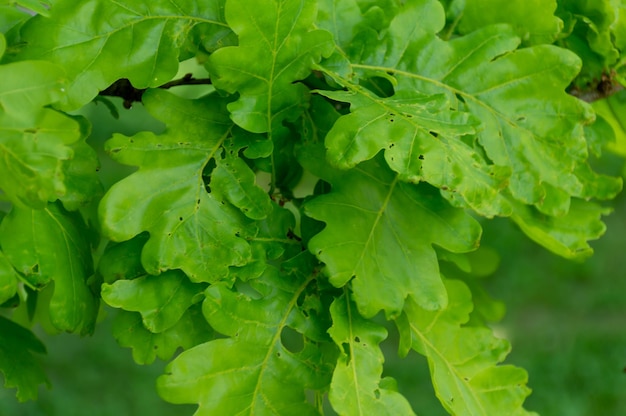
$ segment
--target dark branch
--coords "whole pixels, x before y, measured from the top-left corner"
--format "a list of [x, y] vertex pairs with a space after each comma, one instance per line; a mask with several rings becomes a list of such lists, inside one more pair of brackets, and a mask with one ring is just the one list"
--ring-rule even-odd
[[[135, 88], [128, 79], [120, 79], [98, 94], [102, 96], [110, 96], [121, 97], [124, 101], [123, 106], [128, 109], [131, 108], [133, 102], [141, 102], [143, 94], [146, 90]], [[192, 74], [186, 74], [181, 79], [173, 80], [158, 87], [162, 89], [168, 89], [176, 86], [189, 85], [210, 85], [212, 81], [208, 78], [193, 78]]]
[[583, 89], [575, 86], [568, 90], [570, 94], [582, 100], [590, 103], [599, 100], [606, 98], [619, 92], [624, 90], [624, 86], [618, 83], [611, 74], [605, 74], [602, 75], [600, 80], [587, 86], [589, 87]]

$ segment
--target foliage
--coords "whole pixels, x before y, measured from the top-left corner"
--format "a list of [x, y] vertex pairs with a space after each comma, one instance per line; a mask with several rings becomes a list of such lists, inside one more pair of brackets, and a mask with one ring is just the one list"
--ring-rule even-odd
[[[447, 412], [460, 415], [533, 414], [522, 407], [529, 390], [525, 370], [502, 362], [510, 350], [508, 341], [495, 337], [488, 324], [502, 315], [476, 279], [492, 266], [480, 247], [483, 218], [508, 217], [531, 239], [565, 258], [580, 259], [593, 253], [587, 242], [603, 235], [602, 217], [610, 211], [598, 201], [612, 199], [621, 189], [621, 179], [594, 172], [588, 160], [606, 147], [623, 155], [623, 134], [610, 109], [622, 104], [611, 97], [590, 105], [579, 98], [610, 94], [622, 80], [625, 6], [613, 1], [589, 2], [570, 0], [546, 2], [395, 0], [230, 0], [129, 2], [56, 0], [51, 2], [20, 1], [0, 3], [0, 188], [6, 201], [0, 227], [0, 370], [20, 400], [36, 399], [37, 385], [48, 381], [31, 356], [46, 349], [28, 328], [38, 323], [51, 332], [93, 333], [103, 303], [120, 311], [111, 329], [119, 344], [132, 349], [135, 362], [146, 365], [158, 358], [170, 362], [157, 382], [158, 393], [169, 402], [198, 404], [197, 414], [414, 414], [414, 403], [384, 371], [384, 345], [391, 330], [399, 335], [399, 356], [415, 351], [427, 359], [435, 394]], [[89, 141], [91, 124], [80, 112], [97, 101], [114, 108], [105, 95], [121, 95], [127, 107], [137, 100], [164, 128], [132, 134], [114, 133], [102, 150], [129, 173], [104, 186], [99, 166], [107, 157]], [[208, 94], [192, 99], [166, 90], [180, 85], [210, 83]], [[192, 58], [209, 78], [177, 77], [179, 62]]]

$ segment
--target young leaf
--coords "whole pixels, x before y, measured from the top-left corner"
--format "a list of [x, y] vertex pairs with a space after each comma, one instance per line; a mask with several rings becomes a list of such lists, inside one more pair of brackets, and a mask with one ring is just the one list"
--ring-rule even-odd
[[49, 382], [46, 377], [43, 371], [34, 358], [33, 353], [46, 354], [46, 347], [35, 336], [32, 332], [24, 328], [0, 315], [0, 371], [3, 372], [5, 380], [5, 387], [10, 388], [17, 387], [17, 399], [21, 401], [33, 400], [37, 398], [38, 384], [45, 384], [49, 386]]
[[482, 327], [464, 327], [473, 308], [470, 291], [465, 284], [457, 280], [446, 280], [445, 284], [449, 297], [449, 305], [442, 311], [426, 311], [412, 301], [408, 300], [404, 313], [398, 321], [400, 332], [404, 337], [401, 341], [401, 348], [412, 348], [427, 358], [435, 391], [442, 405], [452, 415], [465, 415], [488, 416], [499, 414], [516, 415], [531, 415], [522, 409], [522, 403], [531, 390], [526, 387], [527, 373], [522, 369], [508, 365], [496, 365], [505, 358], [510, 349], [508, 342], [494, 337], [490, 329]]
[[200, 300], [195, 296], [203, 291], [203, 285], [191, 283], [187, 277], [180, 271], [172, 270], [163, 273], [157, 276], [148, 275], [129, 280], [119, 280], [111, 284], [103, 284], [102, 289], [102, 299], [111, 306], [129, 311], [135, 311], [141, 314], [144, 326], [151, 332], [160, 333], [172, 327], [178, 322], [189, 307]]
[[[17, 59], [41, 59], [63, 65], [71, 82], [62, 104], [63, 109], [76, 109], [90, 101], [101, 91], [120, 78], [128, 78], [136, 88], [156, 87], [168, 81], [177, 73], [180, 52], [189, 35], [194, 38], [193, 42], [208, 51], [214, 50], [222, 43], [228, 44], [231, 31], [224, 21], [222, 1], [160, 0], [148, 2], [120, 3], [115, 1], [85, 0], [61, 0], [55, 2], [49, 17], [37, 16], [26, 23], [21, 31], [22, 39], [28, 45], [18, 54]], [[110, 19], [102, 19], [102, 16], [114, 16]]]
[[42, 210], [14, 207], [0, 225], [0, 244], [9, 261], [31, 286], [39, 289], [53, 280], [55, 289], [50, 302], [50, 320], [58, 330], [87, 334], [93, 331], [99, 303], [87, 284], [87, 280], [93, 273], [90, 246], [86, 238], [86, 226], [78, 215], [66, 212], [56, 204], [51, 204]]
[[435, 310], [446, 306], [446, 293], [440, 278], [433, 243], [453, 252], [466, 252], [477, 248], [481, 230], [477, 222], [461, 210], [453, 208], [429, 185], [412, 185], [400, 181], [398, 175], [391, 172], [380, 158], [367, 162], [345, 172], [334, 170], [323, 163], [324, 154], [310, 149], [302, 154], [301, 161], [305, 167], [332, 185], [332, 193], [313, 198], [305, 206], [306, 215], [326, 223], [326, 228], [309, 241], [309, 250], [325, 263], [330, 282], [340, 288], [350, 281], [360, 313], [367, 319], [383, 309], [388, 317], [401, 313], [406, 298], [410, 296], [426, 309]]
[[338, 347], [343, 349], [334, 372], [329, 393], [329, 398], [334, 410], [342, 415], [389, 415], [397, 416], [414, 414], [407, 400], [396, 391], [385, 389], [380, 385], [384, 359], [378, 344], [388, 336], [384, 327], [361, 317], [349, 297], [344, 295], [334, 300], [330, 308], [333, 325], [328, 331]]
[[226, 20], [240, 39], [238, 45], [220, 49], [210, 56], [208, 65], [215, 87], [232, 93], [239, 92], [239, 99], [228, 106], [235, 123], [249, 131], [260, 133], [272, 132], [272, 128], [280, 125], [284, 119], [294, 120], [302, 110], [306, 97], [306, 87], [293, 82], [303, 79], [311, 72], [313, 64], [319, 61], [322, 55], [329, 55], [334, 45], [328, 31], [313, 30], [313, 24], [316, 14], [316, 0], [263, 0], [251, 2], [244, 0], [229, 0], [226, 4]]
[[[319, 411], [308, 403], [304, 393], [306, 389], [320, 389], [328, 384], [330, 375], [317, 344], [309, 340], [307, 322], [315, 318], [309, 314], [306, 318], [297, 305], [298, 298], [302, 295], [315, 276], [284, 276], [271, 269], [264, 276], [254, 281], [262, 280], [271, 292], [258, 299], [253, 299], [240, 293], [236, 293], [219, 284], [207, 288], [203, 311], [212, 328], [230, 337], [209, 342], [183, 352], [165, 370], [166, 374], [159, 378], [157, 384], [160, 395], [168, 401], [175, 403], [198, 403], [200, 407], [195, 415], [236, 414], [280, 415], [286, 414], [317, 415]], [[300, 351], [289, 351], [280, 339], [286, 327], [293, 328], [305, 337], [304, 345]]]
[[[238, 164], [237, 171], [242, 172], [243, 180], [228, 175], [233, 169], [222, 165], [232, 163], [232, 157], [228, 155], [223, 157], [223, 146], [233, 126], [225, 109], [226, 101], [213, 95], [197, 100], [186, 100], [161, 90], [152, 90], [144, 93], [144, 103], [148, 110], [169, 124], [166, 130], [161, 136], [150, 132], [143, 132], [131, 137], [116, 135], [105, 146], [115, 160], [125, 164], [139, 166], [139, 170], [115, 184], [104, 197], [100, 206], [100, 216], [103, 230], [113, 241], [125, 241], [147, 230], [151, 237], [143, 248], [142, 263], [148, 273], [157, 274], [169, 269], [181, 269], [194, 281], [214, 282], [227, 276], [229, 266], [244, 266], [251, 258], [250, 246], [244, 238], [255, 231], [242, 212], [258, 218], [268, 214], [271, 208], [268, 195], [254, 190], [253, 175], [246, 166]], [[203, 172], [211, 160], [217, 164], [216, 170], [224, 170], [216, 184], [211, 180], [208, 193], [203, 178]], [[228, 203], [240, 206], [241, 211]], [[232, 186], [236, 181], [240, 186]]]

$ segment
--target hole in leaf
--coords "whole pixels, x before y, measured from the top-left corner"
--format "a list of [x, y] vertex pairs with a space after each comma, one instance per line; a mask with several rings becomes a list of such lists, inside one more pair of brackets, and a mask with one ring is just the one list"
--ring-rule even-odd
[[389, 148], [393, 148], [395, 145], [395, 143], [391, 143], [389, 146]]
[[424, 160], [424, 155], [421, 155], [421, 153], [418, 157], [419, 160]]
[[304, 347], [304, 339], [303, 335], [298, 332], [287, 326], [282, 329], [281, 334], [281, 342], [285, 348], [289, 351], [293, 353], [297, 353], [301, 351]]
[[328, 193], [331, 191], [332, 187], [329, 183], [323, 180], [319, 180], [316, 184], [314, 188], [314, 195], [320, 195]]
[[516, 120], [516, 121], [521, 122], [526, 121], [526, 117], [524, 116], [519, 116]]
[[375, 397], [376, 399], [380, 399], [380, 391], [381, 390], [377, 389], [374, 391]]
[[203, 181], [206, 189], [207, 193], [210, 193], [211, 191], [210, 185], [211, 181], [211, 176], [213, 172], [217, 165], [215, 161], [212, 157], [206, 164], [203, 169], [202, 174]]
[[350, 348], [348, 343], [342, 343], [342, 348], [344, 353], [348, 358], [347, 363], [349, 363], [351, 359]]
[[366, 88], [381, 98], [387, 98], [393, 96], [395, 92], [393, 85], [387, 78], [379, 77], [373, 77], [366, 80], [361, 81], [360, 85]]
[[355, 342], [358, 343], [360, 342], [360, 339], [357, 335], [354, 339]]
[[462, 95], [458, 93], [455, 94], [455, 95], [458, 100], [462, 103], [465, 103], [466, 102]]

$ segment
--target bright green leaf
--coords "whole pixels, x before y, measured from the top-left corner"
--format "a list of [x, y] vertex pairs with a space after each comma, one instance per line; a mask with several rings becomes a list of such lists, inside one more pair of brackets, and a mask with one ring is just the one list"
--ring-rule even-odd
[[[315, 276], [287, 277], [271, 272], [254, 281], [264, 280], [269, 293], [258, 300], [232, 291], [221, 285], [213, 285], [207, 289], [203, 309], [205, 315], [211, 326], [230, 338], [211, 341], [183, 352], [165, 370], [166, 374], [158, 379], [157, 385], [160, 395], [168, 401], [175, 403], [198, 403], [200, 407], [195, 415], [236, 414], [277, 415], [295, 414], [304, 415], [318, 415], [318, 411], [307, 402], [305, 395], [307, 389], [319, 389], [328, 384], [330, 375], [317, 346], [306, 339], [307, 321], [314, 318], [304, 316], [297, 304], [298, 299]], [[300, 351], [290, 351], [281, 340], [286, 327], [291, 327], [306, 337]]]
[[59, 330], [87, 334], [93, 331], [98, 308], [98, 302], [86, 282], [93, 272], [90, 246], [86, 238], [87, 230], [80, 216], [65, 211], [56, 204], [51, 204], [42, 210], [14, 207], [0, 225], [0, 244], [7, 258], [15, 268], [32, 287], [39, 288], [54, 281], [54, 291], [50, 303], [50, 318], [54, 326]]
[[111, 306], [129, 311], [135, 311], [141, 314], [144, 326], [151, 332], [160, 333], [172, 327], [178, 322], [189, 307], [201, 299], [197, 299], [196, 295], [202, 291], [202, 285], [192, 283], [181, 271], [166, 271], [158, 276], [148, 275], [129, 280], [119, 280], [111, 284], [103, 284], [102, 289], [102, 299]]
[[264, 0], [251, 2], [244, 0], [229, 0], [226, 4], [226, 20], [240, 39], [238, 46], [226, 47], [217, 51], [209, 57], [208, 67], [216, 87], [232, 93], [239, 92], [239, 99], [229, 105], [231, 116], [238, 125], [250, 131], [260, 133], [271, 132], [273, 126], [279, 126], [284, 119], [294, 120], [302, 110], [307, 96], [305, 86], [293, 82], [303, 79], [311, 72], [313, 64], [320, 60], [321, 56], [330, 54], [334, 45], [328, 32], [320, 30], [313, 30], [313, 24], [316, 14], [316, 2], [312, 0]]
[[559, 43], [576, 53], [583, 60], [583, 66], [575, 84], [585, 89], [588, 83], [597, 83], [603, 73], [618, 60], [620, 53], [614, 42], [613, 25], [616, 21], [618, 9], [614, 0], [563, 0], [558, 2], [557, 14], [565, 23], [566, 36]]
[[385, 166], [384, 160], [376, 159], [345, 172], [334, 170], [323, 163], [324, 154], [310, 149], [302, 153], [302, 162], [305, 167], [332, 185], [332, 192], [312, 199], [306, 204], [305, 211], [307, 215], [326, 223], [324, 230], [310, 240], [309, 249], [324, 263], [331, 283], [340, 288], [350, 281], [360, 313], [369, 318], [382, 309], [390, 316], [399, 314], [407, 297], [412, 297], [422, 306], [430, 310], [443, 308], [448, 300], [440, 277], [433, 243], [453, 252], [466, 252], [477, 248], [481, 230], [479, 224], [461, 210], [453, 208], [431, 186], [406, 184]]
[[509, 170], [487, 165], [477, 152], [461, 140], [459, 136], [475, 133], [476, 122], [468, 118], [468, 114], [448, 110], [450, 106], [444, 96], [430, 97], [421, 97], [413, 92], [404, 94], [398, 92], [391, 98], [381, 98], [359, 86], [350, 86], [350, 92], [319, 92], [323, 95], [338, 101], [347, 101], [351, 103], [351, 113], [339, 119], [328, 134], [326, 141], [330, 162], [341, 168], [348, 168], [364, 160], [370, 159], [381, 150], [385, 148], [385, 158], [392, 169], [400, 174], [401, 180], [413, 182], [425, 181], [443, 189], [460, 194], [467, 204], [486, 217], [510, 214], [510, 207], [500, 192], [506, 185]]
[[[474, 206], [482, 195], [493, 197], [502, 185], [501, 179], [491, 183], [485, 174], [494, 169], [496, 178], [510, 170], [509, 188], [516, 199], [528, 204], [534, 204], [550, 215], [561, 215], [567, 212], [570, 195], [579, 196], [584, 193], [584, 185], [575, 172], [577, 167], [586, 163], [587, 149], [583, 134], [583, 122], [591, 119], [592, 113], [583, 103], [565, 93], [565, 89], [580, 69], [580, 60], [571, 52], [548, 45], [516, 49], [520, 42], [509, 26], [490, 26], [450, 41], [443, 41], [435, 35], [444, 25], [444, 15], [440, 4], [433, 0], [409, 1], [393, 20], [386, 35], [379, 44], [373, 42], [369, 32], [360, 32], [353, 40], [350, 54], [351, 81], [327, 68], [327, 73], [350, 90], [355, 90], [357, 82], [375, 77], [392, 78], [395, 94], [381, 102], [415, 96], [415, 92], [433, 100], [442, 94], [447, 97], [449, 105], [432, 108], [441, 112], [467, 112], [482, 123], [477, 128], [477, 141], [467, 137], [462, 145], [459, 138], [445, 137], [443, 144], [422, 134], [407, 142], [399, 149], [440, 147], [436, 154], [447, 155], [457, 167], [466, 164], [463, 170], [457, 168], [450, 177], [459, 176], [458, 180], [466, 185], [464, 193], [481, 184], [475, 196]], [[342, 139], [335, 134], [329, 134], [327, 141], [332, 161], [344, 147], [336, 147], [335, 142]], [[489, 208], [492, 214], [499, 208], [504, 215], [510, 214], [510, 207], [501, 201]], [[395, 118], [402, 120], [406, 131], [410, 122], [403, 113], [393, 111]], [[354, 136], [353, 150], [366, 146], [362, 137]], [[420, 162], [411, 166], [415, 177], [421, 177]], [[385, 147], [386, 135], [377, 142], [379, 148]], [[439, 115], [439, 121], [450, 116]], [[454, 146], [444, 144], [453, 140]], [[495, 168], [486, 168], [492, 162]]]
[[37, 399], [38, 384], [50, 385], [42, 369], [37, 363], [33, 353], [46, 354], [45, 346], [35, 336], [32, 332], [22, 327], [0, 315], [0, 371], [4, 372], [5, 383], [5, 387], [10, 388], [16, 387], [18, 400], [23, 401]]
[[456, 415], [490, 416], [499, 414], [516, 415], [531, 415], [522, 409], [522, 403], [531, 390], [526, 386], [527, 373], [522, 369], [508, 365], [496, 365], [506, 357], [510, 349], [508, 342], [494, 337], [490, 329], [483, 327], [462, 327], [468, 320], [473, 307], [470, 292], [463, 282], [455, 280], [447, 280], [445, 284], [450, 300], [447, 308], [442, 311], [426, 311], [411, 301], [407, 302], [405, 313], [398, 322], [401, 334], [410, 334], [411, 339], [402, 339], [401, 345], [411, 347], [428, 359], [432, 379], [436, 394], [444, 408], [451, 414]]
[[[115, 184], [104, 197], [100, 206], [100, 216], [104, 231], [114, 242], [127, 240], [146, 230], [152, 235], [143, 249], [142, 262], [147, 272], [154, 275], [169, 269], [181, 269], [194, 281], [212, 282], [226, 277], [229, 266], [243, 266], [251, 259], [250, 247], [244, 238], [255, 231], [241, 211], [259, 218], [271, 207], [268, 196], [256, 190], [252, 183], [252, 173], [246, 173], [242, 182], [227, 174], [232, 168], [221, 166], [232, 162], [232, 156], [223, 156], [223, 148], [233, 126], [225, 109], [226, 101], [213, 95], [197, 100], [186, 100], [160, 90], [151, 90], [144, 95], [144, 103], [149, 111], [168, 123], [166, 131], [160, 135], [145, 131], [132, 137], [116, 135], [106, 145], [111, 156], [123, 164], [139, 166], [139, 170]], [[202, 175], [210, 161], [215, 161], [218, 171], [224, 171], [216, 183], [211, 180], [207, 188]], [[237, 162], [237, 171], [245, 172], [246, 168]], [[242, 211], [231, 205], [227, 201], [237, 205]]]
[[[50, 12], [50, 18], [39, 16], [28, 21], [22, 30], [22, 37], [29, 45], [18, 55], [18, 59], [44, 59], [64, 66], [71, 81], [68, 92], [62, 103], [63, 109], [75, 109], [92, 100], [99, 93], [119, 78], [128, 78], [137, 89], [162, 85], [176, 75], [181, 49], [190, 37], [207, 51], [215, 50], [222, 42], [229, 44], [231, 31], [224, 21], [224, 1], [160, 0], [147, 2], [121, 3], [114, 1], [86, 0], [56, 1]], [[112, 16], [112, 19], [102, 19], [102, 16]]]
[[563, 28], [563, 21], [554, 15], [557, 7], [557, 0], [529, 0], [520, 2], [504, 0], [466, 0], [458, 26], [458, 32], [465, 34], [489, 25], [499, 23], [507, 23], [511, 25], [518, 36], [528, 45], [544, 43], [549, 44], [553, 43]]
[[590, 202], [574, 199], [567, 215], [560, 217], [553, 217], [547, 216], [530, 207], [524, 206], [520, 204], [515, 207], [515, 213], [510, 217], [530, 238], [555, 253], [568, 259], [583, 258], [590, 256], [593, 252], [587, 241], [599, 238], [607, 230], [605, 225], [601, 220], [601, 216], [609, 214], [612, 210]]
[[339, 348], [343, 349], [334, 372], [329, 393], [329, 398], [334, 410], [342, 415], [384, 415], [397, 416], [414, 414], [407, 400], [396, 391], [386, 389], [380, 385], [384, 359], [379, 343], [387, 337], [387, 332], [382, 326], [361, 317], [355, 306], [345, 294], [335, 300], [330, 307], [333, 322], [333, 326], [329, 329], [329, 333]]
[[0, 85], [0, 157], [0, 187], [13, 203], [42, 208], [47, 203], [65, 195], [67, 191], [65, 176], [68, 162], [75, 155], [70, 145], [82, 138], [80, 124], [65, 115], [43, 107], [62, 98], [65, 86], [64, 73], [60, 67], [47, 62], [23, 61], [0, 66], [0, 77], [3, 81]]

